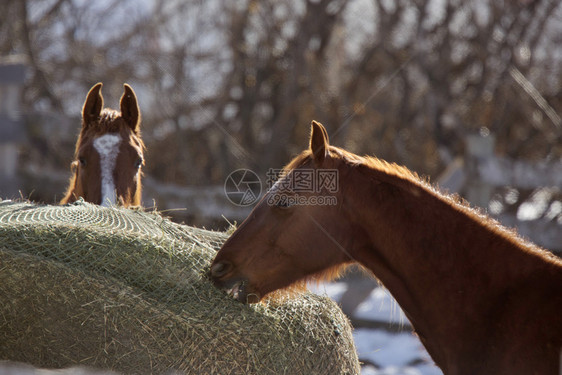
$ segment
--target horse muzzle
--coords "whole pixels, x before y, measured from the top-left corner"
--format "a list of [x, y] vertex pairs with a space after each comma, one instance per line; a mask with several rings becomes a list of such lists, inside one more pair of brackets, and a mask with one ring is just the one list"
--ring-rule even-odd
[[225, 292], [234, 299], [245, 304], [259, 302], [261, 299], [260, 295], [251, 289], [248, 285], [249, 284], [247, 279], [243, 277], [232, 275], [232, 267], [230, 263], [219, 263], [212, 264], [209, 275], [214, 285]]

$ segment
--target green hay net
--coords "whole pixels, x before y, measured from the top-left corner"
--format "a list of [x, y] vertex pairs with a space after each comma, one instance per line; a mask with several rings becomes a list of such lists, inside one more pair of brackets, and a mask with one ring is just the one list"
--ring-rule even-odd
[[248, 306], [238, 303], [212, 286], [206, 275], [216, 252], [228, 235], [176, 224], [157, 214], [119, 208], [105, 208], [81, 202], [65, 206], [39, 206], [28, 203], [0, 201], [0, 360], [19, 361], [42, 367], [59, 368], [81, 365], [127, 373], [250, 374], [358, 374], [360, 370], [348, 321], [331, 299], [307, 293], [286, 300]]

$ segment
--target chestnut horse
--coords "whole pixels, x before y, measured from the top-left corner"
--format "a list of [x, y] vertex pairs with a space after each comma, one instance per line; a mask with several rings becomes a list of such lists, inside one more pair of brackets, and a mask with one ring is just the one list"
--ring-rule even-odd
[[75, 159], [70, 166], [73, 172], [67, 192], [60, 203], [63, 204], [76, 201], [80, 197], [89, 202], [106, 206], [118, 204], [125, 206], [138, 206], [141, 202], [141, 168], [144, 163], [143, 155], [144, 147], [140, 133], [140, 111], [135, 93], [128, 84], [124, 84], [124, 92], [120, 100], [120, 112], [107, 108], [103, 109], [103, 98], [101, 93], [102, 83], [97, 83], [90, 90], [86, 98], [82, 112], [82, 128], [76, 144]]
[[[397, 300], [435, 363], [448, 375], [468, 374], [557, 374], [562, 338], [562, 260], [524, 240], [453, 196], [444, 195], [407, 169], [372, 157], [361, 157], [330, 145], [326, 131], [321, 124], [313, 122], [309, 148], [285, 166], [285, 174], [266, 194], [249, 216], [223, 245], [211, 265], [210, 276], [217, 287], [227, 291], [240, 302], [255, 303], [273, 291], [307, 281], [334, 277], [346, 265], [356, 262], [373, 272]], [[320, 186], [316, 191], [296, 192], [289, 180], [299, 172], [337, 171], [337, 189]], [[334, 201], [320, 198], [336, 198], [336, 204], [320, 204]]]

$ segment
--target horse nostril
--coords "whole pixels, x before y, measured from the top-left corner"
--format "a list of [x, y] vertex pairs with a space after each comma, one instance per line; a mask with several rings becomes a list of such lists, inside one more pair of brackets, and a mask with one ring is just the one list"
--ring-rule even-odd
[[232, 268], [232, 264], [230, 262], [226, 262], [222, 261], [224, 262], [219, 262], [212, 265], [211, 270], [211, 276], [217, 278], [221, 277], [228, 273]]

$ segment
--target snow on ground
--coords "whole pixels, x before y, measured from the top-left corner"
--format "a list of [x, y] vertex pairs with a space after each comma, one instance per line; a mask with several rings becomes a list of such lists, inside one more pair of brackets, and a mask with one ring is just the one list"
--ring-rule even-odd
[[[365, 328], [355, 327], [353, 335], [359, 358], [363, 363], [361, 375], [442, 375], [441, 370], [435, 366], [419, 340], [410, 330], [410, 324], [403, 312], [387, 290], [381, 287], [376, 287], [367, 298], [358, 305], [351, 318], [389, 323], [389, 326], [405, 328], [400, 332], [392, 332], [383, 328]], [[328, 296], [338, 303], [350, 284], [340, 281], [334, 282], [309, 285], [309, 289], [315, 293]]]
[[360, 304], [354, 314], [355, 319], [356, 318], [385, 321], [395, 324], [400, 325], [410, 324], [398, 304], [386, 289], [379, 287], [373, 290], [367, 299]]

